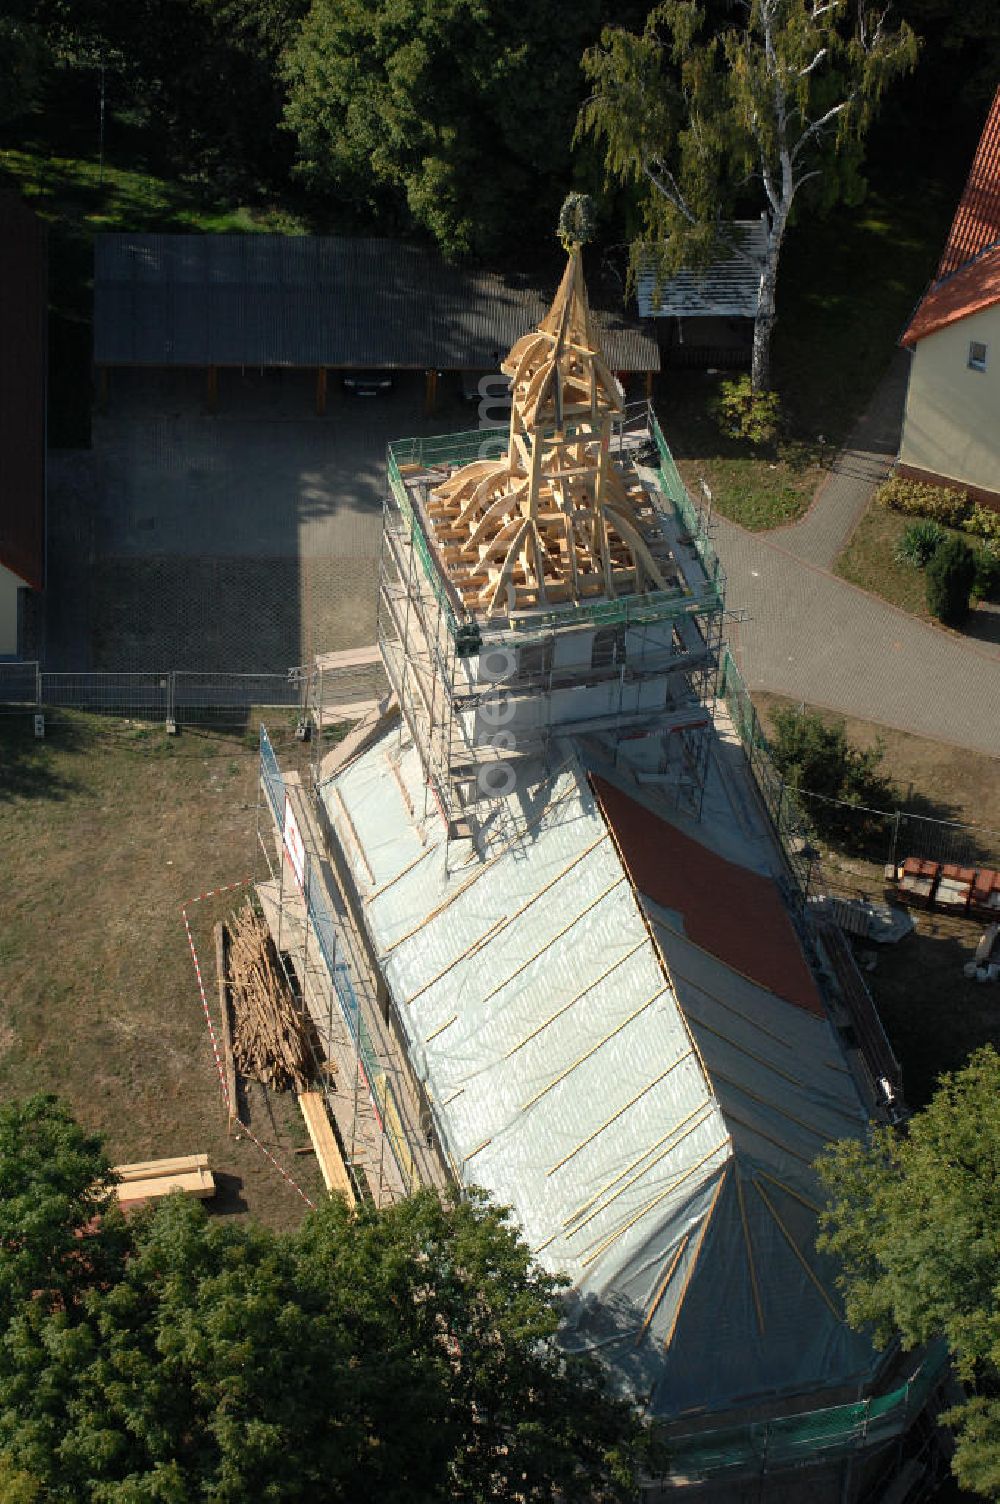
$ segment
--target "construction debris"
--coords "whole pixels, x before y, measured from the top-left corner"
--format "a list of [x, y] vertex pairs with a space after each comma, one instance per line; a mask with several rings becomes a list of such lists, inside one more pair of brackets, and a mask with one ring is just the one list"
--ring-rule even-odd
[[229, 923], [228, 966], [233, 1023], [233, 1057], [238, 1072], [278, 1091], [292, 1088], [298, 1092], [308, 1089], [314, 1072], [308, 1025], [297, 1009], [272, 938], [250, 903], [241, 912], [232, 915]]

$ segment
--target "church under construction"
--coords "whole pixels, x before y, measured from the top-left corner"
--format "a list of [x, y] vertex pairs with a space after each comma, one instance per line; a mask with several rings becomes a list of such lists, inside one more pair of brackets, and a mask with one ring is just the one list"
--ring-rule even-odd
[[[327, 1098], [353, 1194], [384, 1200], [423, 1184], [479, 1185], [512, 1209], [536, 1258], [571, 1280], [561, 1340], [568, 1351], [592, 1351], [665, 1430], [673, 1457], [668, 1477], [649, 1481], [650, 1499], [682, 1486], [703, 1499], [839, 1500], [889, 1497], [919, 1465], [944, 1367], [940, 1355], [881, 1352], [845, 1322], [834, 1269], [814, 1248], [819, 1195], [812, 1162], [828, 1141], [864, 1134], [899, 1104], [899, 1075], [846, 942], [806, 904], [807, 852], [781, 839], [726, 703], [735, 670], [723, 647], [724, 580], [700, 516], [685, 493], [651, 408], [626, 410], [622, 387], [601, 356], [576, 245], [548, 316], [509, 351], [512, 414], [503, 454], [484, 453], [482, 432], [392, 443], [388, 457], [376, 649], [326, 656], [312, 672], [313, 786], [283, 776], [264, 737], [261, 786], [274, 822], [275, 875], [259, 889], [280, 949], [290, 957], [340, 1087]], [[352, 705], [351, 677], [379, 666], [383, 691]], [[327, 731], [350, 713], [354, 725], [338, 742]]]

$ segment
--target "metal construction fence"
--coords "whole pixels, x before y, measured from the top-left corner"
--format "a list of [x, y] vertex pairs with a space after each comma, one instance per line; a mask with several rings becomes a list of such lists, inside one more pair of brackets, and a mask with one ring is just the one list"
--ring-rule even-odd
[[[340, 958], [345, 949], [339, 926], [331, 909], [323, 877], [309, 852], [305, 852], [302, 888], [308, 915], [350, 1038], [355, 1047], [357, 1063], [381, 1129], [389, 1144], [404, 1184], [414, 1189], [419, 1182], [415, 1164], [402, 1124], [402, 1117], [392, 1085], [380, 1060], [351, 979], [347, 963]], [[279, 764], [266, 728], [260, 725], [260, 779], [279, 831], [285, 828], [285, 787]]]
[[61, 708], [143, 721], [171, 721], [178, 725], [242, 726], [251, 707], [301, 707], [303, 695], [300, 679], [294, 674], [172, 670], [160, 672], [69, 672], [44, 670], [35, 662], [0, 662], [0, 714]]
[[814, 853], [808, 837], [807, 825], [794, 795], [778, 771], [747, 687], [727, 647], [721, 657], [718, 692], [724, 701], [732, 723], [743, 744], [749, 766], [765, 807], [779, 838], [801, 898], [807, 898], [814, 876]]
[[820, 1462], [903, 1436], [949, 1373], [949, 1357], [944, 1343], [933, 1345], [913, 1375], [902, 1385], [886, 1394], [825, 1409], [742, 1426], [667, 1438], [672, 1473], [694, 1478], [706, 1478], [729, 1472], [762, 1472]]

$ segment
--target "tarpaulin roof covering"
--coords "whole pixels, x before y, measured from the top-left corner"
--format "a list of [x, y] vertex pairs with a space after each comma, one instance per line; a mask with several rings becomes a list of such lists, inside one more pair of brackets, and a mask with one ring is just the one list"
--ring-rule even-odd
[[704, 269], [683, 268], [672, 276], [658, 280], [655, 265], [651, 262], [638, 273], [636, 284], [638, 309], [641, 317], [735, 317], [756, 318], [759, 305], [761, 275], [767, 244], [767, 222], [761, 216], [760, 220], [736, 221], [732, 228], [739, 233], [742, 254], [717, 259]]
[[[606, 819], [572, 743], [557, 744], [559, 768], [525, 789], [515, 810], [516, 836], [482, 860], [460, 842], [447, 847], [436, 814], [420, 823], [424, 789], [417, 752], [392, 733], [368, 749], [326, 785], [323, 797], [363, 902], [367, 924], [447, 1151], [462, 1182], [482, 1185], [515, 1211], [529, 1245], [547, 1268], [568, 1273], [573, 1287], [562, 1339], [568, 1348], [595, 1350], [656, 1415], [731, 1410], [754, 1401], [861, 1382], [874, 1371], [874, 1350], [843, 1322], [830, 1270], [814, 1251], [817, 1188], [810, 1165], [826, 1140], [864, 1132], [865, 1113], [835, 1033], [820, 1012], [786, 1000], [709, 949], [700, 911], [686, 912], [681, 889], [669, 908], [638, 892], [623, 863], [616, 800], [632, 797], [603, 783]], [[734, 900], [722, 881], [729, 863], [717, 857], [719, 926]], [[653, 842], [662, 822], [646, 811]], [[680, 859], [660, 842], [663, 864]]]
[[[512, 344], [543, 318], [553, 290], [534, 287], [522, 279], [450, 265], [433, 250], [388, 239], [241, 234], [209, 235], [108, 234], [95, 236], [94, 360], [103, 365], [258, 366], [426, 369], [495, 369]], [[656, 342], [645, 330], [610, 311], [594, 311], [609, 362], [618, 371], [646, 371], [660, 368]]]

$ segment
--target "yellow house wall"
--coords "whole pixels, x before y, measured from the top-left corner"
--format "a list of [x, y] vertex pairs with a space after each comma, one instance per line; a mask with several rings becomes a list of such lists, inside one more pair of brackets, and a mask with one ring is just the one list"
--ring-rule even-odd
[[17, 576], [0, 564], [0, 656], [17, 654], [17, 590], [23, 583]]
[[[900, 458], [904, 464], [987, 490], [1000, 492], [1000, 305], [970, 316], [919, 341], [912, 356]], [[987, 368], [983, 373], [968, 367], [969, 344], [974, 340], [987, 344]]]

